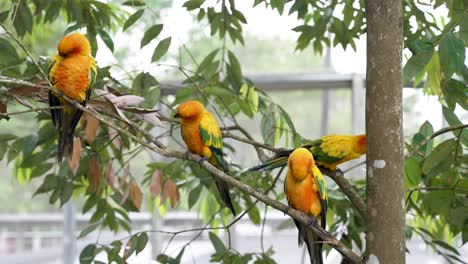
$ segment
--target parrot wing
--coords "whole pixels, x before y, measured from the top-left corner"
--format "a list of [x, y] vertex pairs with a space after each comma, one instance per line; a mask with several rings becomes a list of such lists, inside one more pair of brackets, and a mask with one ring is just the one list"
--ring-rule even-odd
[[313, 155], [316, 160], [323, 163], [332, 164], [338, 162], [344, 158], [352, 152], [352, 145], [350, 141], [341, 137], [330, 136], [313, 142], [306, 145], [304, 147], [308, 148]]
[[224, 163], [223, 157], [222, 144], [222, 134], [220, 129], [213, 116], [209, 112], [205, 112], [200, 122], [199, 129], [202, 140], [205, 146], [209, 147], [212, 153], [218, 164], [223, 171], [226, 171], [226, 167]]
[[324, 229], [326, 226], [326, 217], [328, 201], [328, 197], [326, 187], [326, 183], [323, 176], [317, 166], [313, 165], [312, 171], [314, 178], [316, 184], [317, 184], [318, 188], [320, 201], [322, 209], [321, 212], [321, 225]]
[[[223, 171], [228, 171], [223, 159], [222, 144], [222, 136], [221, 131], [213, 116], [208, 112], [206, 110], [200, 122], [199, 129], [202, 140], [205, 146], [209, 147], [215, 160], [216, 160], [217, 164]], [[229, 193], [229, 186], [223, 181], [219, 179], [214, 176], [212, 176], [221, 197], [226, 206], [230, 209], [233, 215], [237, 214], [236, 213]]]

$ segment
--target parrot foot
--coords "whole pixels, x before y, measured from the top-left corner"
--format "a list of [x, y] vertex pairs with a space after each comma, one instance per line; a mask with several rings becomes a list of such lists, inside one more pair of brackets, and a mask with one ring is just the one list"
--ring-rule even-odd
[[317, 223], [317, 218], [315, 217], [309, 217], [307, 225], [308, 229], [309, 228]]
[[189, 155], [194, 154], [194, 153], [189, 150], [187, 150], [183, 155], [183, 159], [186, 160], [190, 159], [189, 158]]
[[64, 94], [63, 93], [62, 91], [58, 90], [57, 96], [60, 98], [62, 98]]
[[200, 164], [208, 160], [207, 157], [203, 156], [201, 156], [198, 161], [199, 164], [200, 162]]
[[285, 216], [289, 211], [291, 208], [292, 210], [292, 207], [288, 205], [284, 211], [283, 212]]
[[70, 100], [70, 104], [75, 107], [77, 107], [78, 103], [76, 100]]

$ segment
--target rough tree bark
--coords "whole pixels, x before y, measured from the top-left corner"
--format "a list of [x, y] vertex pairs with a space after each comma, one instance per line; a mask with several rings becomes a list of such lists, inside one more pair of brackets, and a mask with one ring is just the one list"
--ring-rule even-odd
[[403, 41], [402, 22], [402, 0], [366, 0], [367, 33], [366, 113], [367, 153], [367, 210], [368, 228], [366, 240], [368, 263], [378, 263], [382, 264], [391, 263], [405, 263], [405, 215], [404, 192], [404, 163], [402, 125], [402, 45]]

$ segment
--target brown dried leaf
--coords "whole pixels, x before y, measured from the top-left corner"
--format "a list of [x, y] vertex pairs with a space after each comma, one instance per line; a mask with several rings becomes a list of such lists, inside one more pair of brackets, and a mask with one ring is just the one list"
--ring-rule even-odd
[[114, 192], [118, 191], [117, 190], [115, 186], [115, 176], [116, 176], [114, 171], [112, 167], [112, 163], [113, 162], [109, 161], [105, 169], [105, 175], [106, 183], [111, 187]]
[[151, 196], [153, 199], [157, 197], [161, 192], [163, 183], [162, 178], [162, 170], [156, 170], [153, 174], [150, 183], [150, 188]]
[[136, 118], [137, 117], [141, 120], [148, 123], [153, 124], [151, 125], [162, 127], [162, 126], [161, 122], [156, 114], [136, 114]]
[[120, 108], [125, 107], [129, 107], [137, 105], [143, 102], [145, 99], [142, 97], [134, 95], [123, 95], [125, 96], [114, 97], [116, 98], [109, 99], [116, 107]]
[[[118, 203], [121, 205], [123, 205], [126, 201], [127, 200], [130, 193], [130, 185], [128, 184], [126, 188], [124, 193], [123, 194], [120, 202]], [[119, 185], [124, 186], [124, 183], [122, 179], [119, 180], [121, 180], [121, 184]]]
[[88, 114], [86, 120], [85, 137], [87, 142], [89, 145], [93, 141], [97, 134], [97, 131], [99, 127], [99, 121], [95, 118], [89, 115]]
[[127, 111], [134, 113], [141, 114], [143, 114], [156, 113], [161, 111], [158, 109], [148, 109], [144, 108], [130, 107], [125, 107], [121, 109]]
[[179, 192], [177, 187], [175, 183], [170, 179], [164, 184], [164, 188], [162, 196], [161, 203], [165, 202], [165, 201], [168, 197], [170, 200], [171, 206], [173, 209], [179, 200]]
[[73, 146], [73, 152], [71, 158], [68, 159], [68, 163], [70, 168], [73, 175], [74, 176], [75, 176], [79, 167], [82, 149], [81, 141], [79, 137], [75, 137], [74, 139]]
[[31, 94], [40, 92], [42, 88], [34, 86], [22, 86], [20, 87], [12, 88], [8, 90], [8, 93], [12, 94], [10, 95], [22, 96], [31, 95]]
[[132, 202], [135, 207], [139, 209], [141, 208], [142, 200], [142, 193], [140, 189], [134, 180], [133, 179], [130, 183], [130, 195]]
[[105, 89], [95, 89], [94, 91], [96, 95], [98, 95], [100, 97], [104, 97], [105, 99], [110, 100], [115, 98], [118, 97]]
[[7, 120], [10, 118], [7, 116], [2, 116], [1, 114], [6, 114], [7, 112], [7, 102], [3, 100], [0, 100], [0, 116], [0, 120], [4, 118]]
[[91, 192], [98, 194], [99, 194], [100, 186], [101, 171], [100, 170], [97, 157], [93, 157], [90, 162], [89, 181], [90, 187]]

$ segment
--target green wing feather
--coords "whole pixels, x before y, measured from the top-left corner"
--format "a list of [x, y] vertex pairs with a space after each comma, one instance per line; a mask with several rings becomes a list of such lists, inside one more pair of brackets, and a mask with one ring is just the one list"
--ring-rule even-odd
[[213, 155], [220, 167], [224, 170], [226, 170], [226, 166], [225, 166], [223, 158], [222, 143], [222, 136], [221, 131], [214, 118], [209, 112], [205, 112], [204, 116], [200, 123], [199, 129], [202, 140], [205, 146], [209, 147]]

